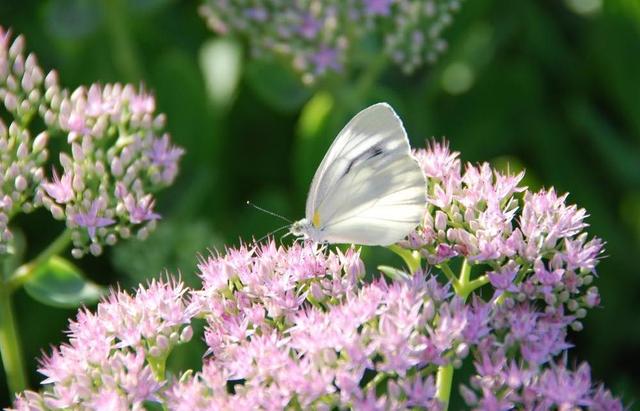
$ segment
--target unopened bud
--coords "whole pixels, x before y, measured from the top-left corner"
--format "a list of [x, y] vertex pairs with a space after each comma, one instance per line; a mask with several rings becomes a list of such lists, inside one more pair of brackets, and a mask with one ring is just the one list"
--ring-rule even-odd
[[8, 111], [14, 111], [17, 109], [18, 103], [16, 96], [13, 93], [9, 92], [5, 95], [4, 102], [5, 106]]
[[39, 152], [45, 148], [48, 142], [48, 133], [46, 132], [41, 132], [41, 133], [37, 135], [33, 142], [32, 147], [32, 151], [35, 153]]
[[45, 86], [46, 89], [50, 89], [57, 86], [58, 84], [58, 76], [56, 71], [52, 70], [46, 76], [44, 80]]
[[180, 342], [184, 343], [190, 341], [193, 336], [193, 330], [191, 326], [187, 325], [182, 331], [180, 335]]
[[164, 351], [168, 348], [169, 344], [169, 342], [168, 338], [164, 335], [160, 334], [156, 339], [156, 345], [160, 350]]
[[96, 243], [92, 243], [89, 248], [89, 250], [92, 255], [97, 256], [101, 255], [102, 251], [102, 249], [101, 245]]
[[28, 183], [26, 179], [23, 175], [18, 175], [15, 180], [14, 183], [15, 189], [20, 192], [24, 191], [27, 187]]
[[149, 355], [152, 357], [159, 357], [162, 353], [160, 349], [158, 347], [154, 346], [149, 349]]
[[64, 211], [60, 206], [53, 204], [52, 204], [49, 209], [54, 219], [59, 220], [63, 220], [65, 217]]
[[112, 233], [108, 234], [105, 240], [105, 241], [107, 245], [112, 246], [116, 244], [117, 242], [117, 236]]

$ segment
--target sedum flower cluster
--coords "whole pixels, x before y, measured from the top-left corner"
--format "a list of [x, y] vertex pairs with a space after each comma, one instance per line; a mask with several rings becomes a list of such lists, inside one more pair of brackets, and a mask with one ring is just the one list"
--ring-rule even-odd
[[587, 214], [585, 210], [566, 203], [567, 194], [559, 196], [553, 188], [532, 192], [520, 185], [524, 172], [514, 175], [504, 174], [492, 169], [488, 163], [477, 165], [467, 164], [463, 171], [458, 152], [450, 152], [447, 144], [434, 142], [425, 150], [415, 153], [427, 177], [428, 208], [422, 225], [416, 232], [410, 235], [403, 245], [419, 250], [429, 263], [448, 270], [448, 263], [458, 258], [463, 258], [477, 266], [488, 265], [485, 275], [496, 291], [496, 297], [507, 306], [522, 307], [540, 307], [541, 315], [556, 316], [576, 331], [583, 329], [580, 319], [584, 318], [587, 310], [599, 304], [600, 298], [597, 288], [591, 285], [596, 273], [595, 269], [603, 250], [603, 242], [598, 238], [589, 238], [585, 231]]
[[[49, 210], [54, 218], [65, 221], [72, 233], [73, 255], [78, 258], [88, 252], [98, 256], [104, 245], [113, 245], [120, 239], [135, 235], [144, 238], [160, 216], [154, 212], [154, 192], [171, 184], [177, 175], [177, 164], [184, 150], [171, 144], [168, 134], [164, 132], [164, 116], [155, 112], [155, 100], [151, 95], [130, 85], [115, 84], [82, 86], [72, 91], [61, 87], [55, 70], [45, 75], [33, 54], [25, 54], [25, 39], [20, 35], [12, 41], [11, 33], [0, 27], [0, 113], [4, 110], [12, 120], [8, 125], [0, 118], [0, 227], [0, 254], [7, 252], [11, 242], [10, 220], [19, 212], [29, 212], [40, 205]], [[56, 149], [58, 164], [52, 164], [50, 175], [46, 172], [50, 141]], [[31, 131], [45, 127], [37, 132]]]
[[[70, 327], [70, 340], [42, 360], [41, 373], [45, 375], [42, 391], [21, 393], [13, 406], [18, 410], [57, 409], [141, 409], [155, 404], [169, 410], [274, 409], [446, 409], [446, 373], [472, 362], [474, 374], [458, 386], [461, 397], [474, 410], [534, 409], [539, 410], [623, 410], [621, 402], [602, 386], [593, 382], [586, 362], [571, 370], [565, 356], [571, 345], [568, 329], [579, 330], [587, 309], [599, 304], [598, 292], [591, 284], [603, 244], [597, 239], [587, 240], [583, 210], [568, 204], [552, 190], [531, 193], [519, 185], [522, 175], [504, 175], [485, 165], [467, 165], [463, 173], [457, 153], [451, 153], [445, 143], [434, 143], [416, 154], [428, 177], [428, 205], [423, 225], [400, 245], [412, 256], [422, 255], [429, 264], [387, 277], [368, 274], [356, 248], [335, 251], [310, 242], [278, 247], [274, 241], [248, 244], [201, 258], [198, 267], [203, 287], [188, 290], [176, 280], [155, 281], [132, 295], [119, 291], [98, 305], [96, 314], [83, 309]], [[205, 319], [204, 340], [207, 347], [200, 370], [166, 370], [165, 362], [174, 346], [192, 339], [194, 319]], [[451, 273], [460, 267], [460, 277]]]
[[357, 53], [362, 52], [362, 41], [372, 40], [375, 44], [376, 53], [384, 53], [386, 57], [409, 73], [426, 63], [433, 62], [447, 48], [441, 32], [452, 22], [452, 16], [460, 7], [460, 0], [349, 0], [345, 1], [325, 0], [299, 0], [293, 1], [271, 0], [250, 1], [206, 0], [199, 9], [211, 29], [220, 34], [237, 33], [247, 37], [256, 56], [274, 55], [284, 58], [302, 77], [304, 83], [310, 83], [330, 72], [340, 72], [357, 62]]
[[44, 99], [44, 72], [38, 65], [36, 58], [33, 54], [24, 55], [24, 37], [18, 37], [12, 43], [10, 35], [0, 25], [0, 114], [6, 111], [14, 120], [8, 123], [0, 115], [0, 255], [8, 253], [13, 235], [9, 227], [10, 220], [18, 213], [31, 211], [42, 204], [41, 198], [35, 194], [44, 180], [45, 173], [43, 167], [48, 157], [48, 133], [44, 131], [34, 136], [27, 127], [27, 123], [38, 111]]

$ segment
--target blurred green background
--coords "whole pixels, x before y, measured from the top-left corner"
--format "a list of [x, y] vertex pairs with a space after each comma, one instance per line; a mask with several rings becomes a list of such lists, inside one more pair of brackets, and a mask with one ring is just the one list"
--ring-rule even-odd
[[[96, 282], [128, 288], [166, 269], [193, 284], [198, 253], [268, 233], [281, 225], [281, 221], [245, 206], [246, 199], [291, 218], [302, 217], [307, 187], [320, 159], [339, 129], [355, 112], [373, 102], [387, 100], [399, 111], [415, 147], [422, 146], [426, 138], [445, 136], [466, 161], [490, 161], [497, 167], [526, 168], [530, 187], [555, 186], [590, 213], [591, 232], [607, 241], [607, 256], [599, 266], [599, 282], [604, 308], [591, 311], [585, 322], [585, 330], [571, 337], [576, 345], [571, 359], [591, 361], [595, 379], [602, 380], [629, 405], [640, 398], [640, 278], [637, 262], [640, 256], [640, 0], [483, 0], [466, 1], [445, 35], [451, 47], [438, 62], [407, 77], [390, 65], [375, 76], [356, 71], [311, 89], [302, 87], [288, 70], [274, 63], [250, 60], [243, 39], [220, 39], [209, 31], [197, 13], [198, 3], [167, 0], [0, 0], [0, 24], [26, 36], [29, 50], [36, 52], [44, 69], [56, 68], [65, 87], [118, 81], [142, 84], [156, 94], [159, 111], [166, 113], [173, 140], [187, 149], [178, 183], [159, 195], [159, 208], [164, 216], [156, 232], [145, 242], [122, 243], [98, 259], [88, 257], [79, 263]], [[21, 291], [15, 300], [33, 387], [41, 380], [34, 358], [64, 339], [64, 330], [74, 310], [56, 310], [37, 304]], [[33, 254], [60, 230], [44, 212], [21, 219]], [[387, 250], [367, 249], [368, 266], [389, 258]], [[181, 350], [179, 356], [199, 357], [201, 350]], [[0, 380], [3, 406], [8, 404], [5, 382]]]

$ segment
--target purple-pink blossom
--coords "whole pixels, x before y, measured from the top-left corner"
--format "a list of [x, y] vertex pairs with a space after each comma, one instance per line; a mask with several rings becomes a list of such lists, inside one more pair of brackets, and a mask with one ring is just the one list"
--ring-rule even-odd
[[159, 219], [161, 216], [153, 211], [155, 201], [151, 195], [146, 195], [137, 201], [132, 194], [128, 194], [124, 199], [124, 204], [128, 214], [129, 221], [134, 224], [139, 224], [146, 221], [155, 220]]
[[91, 204], [90, 208], [86, 211], [77, 213], [72, 216], [72, 221], [79, 226], [87, 229], [90, 238], [94, 239], [96, 235], [96, 230], [99, 228], [108, 226], [114, 224], [115, 220], [111, 218], [100, 216], [104, 207], [101, 201], [95, 199]]
[[74, 196], [74, 191], [72, 185], [71, 174], [64, 173], [60, 178], [54, 168], [53, 172], [52, 181], [50, 182], [43, 183], [43, 187], [49, 196], [53, 198], [58, 204], [64, 204], [72, 200]]

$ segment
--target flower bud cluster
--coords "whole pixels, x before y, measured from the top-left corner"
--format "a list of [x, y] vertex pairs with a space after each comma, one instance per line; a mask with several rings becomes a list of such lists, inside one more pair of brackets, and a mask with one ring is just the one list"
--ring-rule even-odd
[[[24, 38], [20, 36], [11, 42], [11, 34], [0, 27], [0, 255], [8, 253], [13, 235], [9, 227], [10, 220], [17, 214], [23, 212], [28, 213], [41, 204], [41, 197], [37, 195], [38, 189], [44, 178], [43, 166], [48, 158], [47, 143], [50, 135], [45, 131], [33, 136], [26, 125], [31, 117], [37, 113], [42, 102], [44, 75], [33, 54], [24, 55]], [[7, 124], [3, 119], [4, 112], [15, 119]]]
[[31, 53], [25, 56], [25, 40], [23, 36], [18, 36], [12, 41], [10, 32], [4, 30], [0, 25], [0, 103], [16, 120], [28, 122], [31, 117], [39, 111], [43, 100], [45, 74], [39, 66], [35, 55]]
[[41, 198], [35, 195], [37, 189], [44, 179], [44, 171], [42, 166], [46, 162], [48, 154], [46, 147], [48, 136], [45, 131], [32, 139], [28, 130], [13, 122], [7, 128], [0, 118], [0, 175], [2, 184], [0, 184], [0, 255], [8, 252], [7, 248], [13, 236], [8, 226], [9, 222], [14, 215], [21, 212], [28, 213], [41, 204]]
[[559, 195], [552, 189], [532, 192], [519, 184], [524, 174], [510, 175], [498, 172], [485, 163], [477, 166], [468, 164], [463, 173], [458, 153], [450, 152], [446, 143], [433, 142], [427, 149], [417, 151], [416, 155], [427, 177], [428, 206], [422, 226], [402, 244], [407, 247], [417, 249], [430, 263], [442, 266], [457, 258], [463, 258], [478, 266], [489, 266], [487, 277], [501, 298], [518, 304], [530, 302], [543, 305], [545, 313], [549, 315], [571, 313], [573, 330], [580, 330], [582, 326], [580, 319], [586, 315], [586, 310], [599, 304], [598, 289], [591, 284], [596, 274], [595, 269], [603, 249], [603, 242], [597, 238], [591, 238], [584, 232], [586, 211], [565, 202], [567, 195]]
[[199, 9], [213, 31], [222, 34], [239, 33], [248, 38], [254, 53], [258, 57], [271, 54], [283, 57], [301, 75], [304, 82], [310, 83], [330, 72], [343, 72], [346, 66], [354, 64], [363, 39], [379, 39], [379, 50], [406, 72], [411, 72], [425, 63], [435, 61], [438, 55], [446, 49], [446, 43], [442, 38], [443, 29], [451, 23], [453, 13], [460, 8], [460, 0], [423, 0], [419, 1], [397, 0], [305, 0], [293, 1], [271, 0], [249, 1], [217, 1], [207, 0]]
[[81, 257], [87, 250], [95, 255], [101, 254], [103, 244], [112, 245], [119, 239], [136, 235], [140, 238], [145, 238], [160, 216], [154, 212], [154, 199], [152, 193], [172, 183], [177, 173], [177, 164], [184, 151], [171, 145], [168, 134], [163, 134], [164, 116], [155, 114], [155, 102], [152, 96], [129, 85], [114, 84], [102, 86], [80, 87], [69, 95], [64, 95], [59, 104], [53, 105], [52, 119], [55, 125], [66, 134], [71, 150], [60, 154], [61, 176], [55, 175], [44, 186], [45, 193], [44, 204], [56, 218], [65, 219], [69, 227], [73, 229], [74, 257]]
[[[11, 43], [10, 34], [0, 27], [0, 107], [4, 107], [13, 120], [8, 126], [0, 119], [0, 176], [0, 254], [7, 251], [12, 236], [8, 227], [10, 219], [18, 212], [27, 212], [43, 204], [56, 219], [63, 220], [72, 231], [73, 256], [79, 258], [88, 252], [99, 256], [104, 245], [113, 245], [121, 238], [134, 236], [144, 239], [160, 217], [154, 210], [154, 192], [174, 182], [183, 150], [172, 145], [168, 134], [164, 132], [165, 117], [155, 112], [155, 101], [152, 95], [130, 85], [117, 84], [82, 86], [72, 92], [60, 86], [55, 71], [44, 75], [33, 54], [24, 55], [24, 38], [20, 35]], [[47, 142], [61, 137], [65, 140], [58, 156], [60, 166], [54, 165], [51, 176], [47, 177], [43, 169], [48, 156]], [[46, 130], [33, 137], [31, 119], [40, 114]]]

